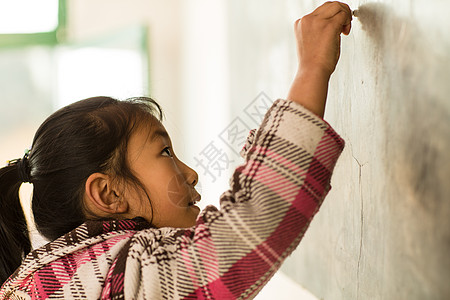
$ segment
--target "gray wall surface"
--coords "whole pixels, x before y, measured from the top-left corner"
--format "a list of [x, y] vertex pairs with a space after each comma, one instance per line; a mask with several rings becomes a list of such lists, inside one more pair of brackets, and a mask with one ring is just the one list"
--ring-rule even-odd
[[[343, 37], [341, 59], [331, 79], [325, 118], [346, 141], [346, 147], [336, 167], [332, 182], [333, 188], [298, 248], [283, 266], [282, 270], [321, 299], [450, 299], [450, 13], [450, 1], [405, 0], [393, 1], [347, 1], [353, 9], [359, 8], [360, 16], [354, 19], [351, 36]], [[231, 99], [236, 113], [262, 91], [274, 99], [285, 97], [296, 67], [296, 56], [292, 25], [295, 20], [320, 5], [323, 1], [266, 1], [256, 0], [242, 1], [234, 0], [229, 2], [230, 74], [239, 74], [230, 78]]]

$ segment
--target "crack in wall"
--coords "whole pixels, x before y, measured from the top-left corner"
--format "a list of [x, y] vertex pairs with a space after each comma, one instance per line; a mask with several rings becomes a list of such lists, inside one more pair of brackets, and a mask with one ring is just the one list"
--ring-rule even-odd
[[356, 299], [359, 299], [360, 279], [360, 269], [362, 254], [362, 249], [364, 237], [363, 231], [364, 225], [364, 205], [362, 189], [362, 167], [368, 163], [366, 162], [362, 165], [357, 158], [353, 155], [353, 148], [351, 142], [349, 142], [350, 145], [351, 155], [358, 165], [359, 170], [358, 171], [358, 181], [360, 200], [361, 209], [360, 210], [360, 231], [359, 252], [357, 266], [357, 278], [356, 295]]
[[364, 204], [362, 190], [361, 174], [362, 170], [362, 166], [356, 158], [352, 155], [352, 156], [358, 164], [359, 168], [359, 188], [361, 205], [360, 216], [360, 221], [361, 219], [360, 226], [360, 239], [359, 252], [357, 268], [357, 298], [355, 299], [359, 299], [359, 292], [360, 282], [359, 278], [360, 274], [360, 266], [362, 254], [362, 249], [363, 241], [364, 235], [363, 237], [364, 217]]

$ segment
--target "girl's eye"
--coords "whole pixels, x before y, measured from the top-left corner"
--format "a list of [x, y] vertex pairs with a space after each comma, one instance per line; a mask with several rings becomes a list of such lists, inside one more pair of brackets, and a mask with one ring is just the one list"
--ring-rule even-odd
[[163, 149], [162, 153], [167, 153], [169, 157], [170, 157], [174, 156], [172, 154], [171, 148], [168, 146]]

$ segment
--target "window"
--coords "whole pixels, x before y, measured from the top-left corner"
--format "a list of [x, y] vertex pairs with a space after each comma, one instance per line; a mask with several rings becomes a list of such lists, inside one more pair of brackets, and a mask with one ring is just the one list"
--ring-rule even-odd
[[13, 0], [0, 0], [0, 47], [8, 46], [13, 47], [36, 44], [56, 44], [59, 38], [61, 40], [65, 24], [65, 0]]

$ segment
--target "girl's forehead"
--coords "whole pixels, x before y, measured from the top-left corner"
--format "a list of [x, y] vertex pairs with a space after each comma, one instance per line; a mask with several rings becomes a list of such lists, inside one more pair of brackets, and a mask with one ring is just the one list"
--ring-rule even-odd
[[170, 138], [168, 133], [163, 125], [160, 121], [153, 117], [151, 121], [150, 122], [150, 126], [148, 126], [148, 132], [150, 140], [150, 142], [152, 142], [158, 139], [163, 138], [169, 139]]

